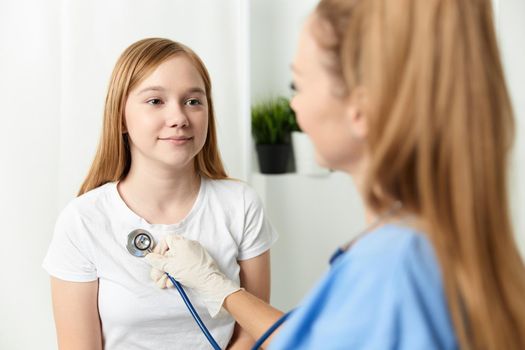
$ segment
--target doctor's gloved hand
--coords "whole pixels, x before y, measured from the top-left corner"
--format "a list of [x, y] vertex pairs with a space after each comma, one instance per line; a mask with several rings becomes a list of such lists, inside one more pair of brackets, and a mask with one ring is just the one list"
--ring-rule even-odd
[[155, 252], [146, 255], [145, 259], [153, 268], [151, 276], [155, 281], [157, 285], [162, 288], [172, 283], [168, 279], [161, 276], [160, 271], [169, 273], [172, 277], [183, 285], [192, 289], [201, 297], [207, 308], [210, 315], [214, 318], [220, 311], [225, 298], [229, 295], [241, 289], [239, 285], [229, 279], [221, 272], [213, 259], [203, 247], [196, 241], [186, 239], [178, 235], [170, 235], [166, 237], [167, 250], [163, 255]]
[[[167, 288], [174, 288], [174, 286], [170, 279], [167, 276], [165, 272], [154, 267], [152, 267], [150, 272], [150, 276], [157, 286], [162, 289]], [[168, 247], [165, 239], [159, 241], [159, 244], [155, 246], [153, 252], [158, 254], [163, 255], [168, 251]]]

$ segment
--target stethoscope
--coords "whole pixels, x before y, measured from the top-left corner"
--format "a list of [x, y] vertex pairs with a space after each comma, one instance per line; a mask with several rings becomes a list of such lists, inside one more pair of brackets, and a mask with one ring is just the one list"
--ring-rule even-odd
[[[136, 229], [129, 233], [126, 248], [134, 257], [143, 257], [152, 252], [155, 245], [154, 237], [147, 231], [143, 229]], [[201, 319], [181, 285], [170, 275], [166, 273], [171, 282], [177, 290], [192, 316], [199, 327], [208, 340], [214, 350], [221, 350], [221, 349]]]

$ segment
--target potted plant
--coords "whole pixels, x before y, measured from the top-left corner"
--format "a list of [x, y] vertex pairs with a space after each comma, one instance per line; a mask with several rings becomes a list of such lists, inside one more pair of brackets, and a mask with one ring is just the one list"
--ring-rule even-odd
[[251, 111], [251, 115], [252, 135], [255, 142], [259, 165], [261, 173], [268, 174], [278, 174], [286, 172], [291, 152], [290, 136], [290, 132], [292, 125], [295, 121], [294, 115], [289, 105], [289, 100], [283, 97], [279, 97], [253, 105]]

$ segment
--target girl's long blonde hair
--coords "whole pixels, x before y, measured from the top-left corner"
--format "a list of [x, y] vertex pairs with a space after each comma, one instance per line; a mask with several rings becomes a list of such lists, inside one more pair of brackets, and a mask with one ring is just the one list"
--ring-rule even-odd
[[436, 251], [441, 266], [449, 308], [460, 345], [465, 349], [525, 349], [525, 269], [514, 240], [509, 215], [507, 172], [509, 153], [513, 139], [513, 114], [501, 64], [493, 25], [491, 1], [485, 0], [322, 0], [316, 11], [318, 20], [313, 32], [318, 42], [332, 58], [326, 66], [341, 82], [347, 95], [356, 86], [364, 87], [369, 93], [371, 110], [367, 112], [369, 127], [368, 145], [371, 158], [365, 189], [366, 204], [378, 211], [388, 209], [394, 200], [401, 200], [405, 209], [421, 217], [427, 226], [427, 233]]
[[208, 127], [205, 144], [194, 160], [195, 170], [202, 176], [213, 179], [223, 179], [227, 177], [220, 155], [217, 144], [216, 128], [211, 89], [211, 82], [208, 71], [199, 57], [189, 48], [182, 44], [163, 38], [149, 38], [138, 41], [127, 48], [118, 60], [112, 74], [105, 103], [103, 127], [102, 134], [95, 157], [88, 174], [79, 191], [78, 196], [107, 182], [122, 180], [128, 173], [131, 163], [131, 156], [128, 142], [128, 136], [124, 132], [124, 115], [125, 105], [129, 92], [136, 86], [164, 61], [177, 55], [184, 55], [189, 58], [203, 79], [208, 106]]

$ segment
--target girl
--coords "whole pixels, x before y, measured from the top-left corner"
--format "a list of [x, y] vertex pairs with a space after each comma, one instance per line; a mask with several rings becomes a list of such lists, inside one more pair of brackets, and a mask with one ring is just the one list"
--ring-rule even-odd
[[[352, 175], [365, 205], [369, 225], [353, 244], [344, 244], [333, 257], [331, 269], [270, 342], [270, 349], [479, 349], [525, 349], [525, 269], [513, 238], [507, 199], [507, 160], [512, 141], [513, 117], [496, 43], [490, 0], [322, 0], [304, 28], [293, 64], [293, 72], [296, 94], [291, 103], [301, 127], [312, 139], [321, 162]], [[153, 266], [161, 267], [198, 292], [215, 290], [216, 298], [234, 317], [253, 337], [259, 337], [282, 314], [245, 291], [240, 290], [226, 278], [205, 278], [218, 273], [210, 264], [204, 265], [190, 256], [204, 251], [198, 244], [168, 237], [169, 251], [164, 255], [149, 254], [147, 258]], [[188, 247], [183, 268], [176, 269], [180, 259], [175, 252]]]
[[[210, 78], [200, 58], [186, 46], [166, 39], [153, 38], [138, 41], [125, 50], [114, 68], [105, 104], [103, 133], [94, 162], [76, 198], [61, 213], [56, 224], [55, 233], [43, 266], [50, 273], [55, 319], [60, 349], [208, 349], [209, 345], [175, 290], [160, 290], [151, 282], [149, 266], [144, 260], [133, 256], [125, 249], [129, 232], [139, 228], [149, 231], [157, 242], [170, 233], [202, 242], [228, 277], [263, 300], [269, 300], [269, 249], [276, 239], [276, 234], [264, 216], [261, 203], [253, 191], [241, 182], [229, 180], [223, 167], [217, 146]], [[198, 297], [187, 291], [208, 328], [223, 349], [231, 342], [231, 350], [248, 348], [254, 340], [238, 327], [232, 339], [235, 321], [226, 313], [214, 312], [215, 318], [205, 317]], [[165, 274], [154, 271], [160, 278], [159, 286], [166, 286]]]

